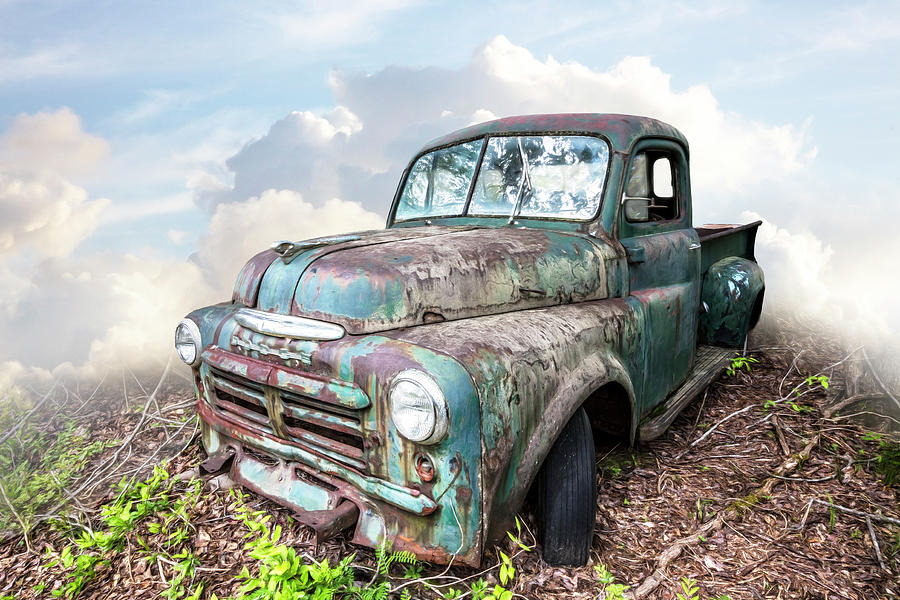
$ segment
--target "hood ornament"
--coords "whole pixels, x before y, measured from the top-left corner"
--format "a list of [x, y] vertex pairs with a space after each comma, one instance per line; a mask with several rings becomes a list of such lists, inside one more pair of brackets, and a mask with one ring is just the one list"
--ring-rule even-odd
[[279, 254], [285, 263], [289, 263], [298, 255], [303, 252], [314, 248], [346, 242], [355, 241], [361, 239], [359, 235], [353, 234], [349, 235], [329, 236], [294, 242], [283, 240], [274, 242], [269, 248]]

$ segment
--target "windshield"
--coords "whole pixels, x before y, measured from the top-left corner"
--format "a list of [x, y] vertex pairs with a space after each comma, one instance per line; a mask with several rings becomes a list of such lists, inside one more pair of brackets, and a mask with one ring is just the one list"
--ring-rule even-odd
[[[557, 135], [553, 136], [522, 136], [494, 137], [449, 147], [425, 154], [417, 160], [411, 169], [397, 207], [395, 219], [399, 221], [437, 216], [455, 216], [459, 215], [551, 218], [581, 220], [592, 219], [599, 207], [609, 160], [609, 146], [602, 139], [586, 136]], [[477, 164], [485, 143], [482, 162]]]

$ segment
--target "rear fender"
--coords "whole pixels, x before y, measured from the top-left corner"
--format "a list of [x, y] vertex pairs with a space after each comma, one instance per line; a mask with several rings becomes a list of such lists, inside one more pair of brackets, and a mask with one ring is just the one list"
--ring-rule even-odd
[[739, 257], [728, 257], [713, 263], [704, 275], [701, 295], [702, 305], [699, 327], [702, 342], [725, 346], [738, 347], [742, 345], [749, 331], [755, 323], [753, 319], [754, 315], [758, 318], [760, 307], [757, 306], [757, 300], [761, 301], [765, 283], [762, 269], [752, 260]]

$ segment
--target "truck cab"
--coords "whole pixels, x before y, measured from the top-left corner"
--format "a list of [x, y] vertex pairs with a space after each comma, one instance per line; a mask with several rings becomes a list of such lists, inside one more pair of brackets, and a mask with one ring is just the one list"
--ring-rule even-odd
[[231, 301], [194, 311], [176, 329], [176, 348], [193, 370], [209, 469], [227, 470], [236, 481], [289, 507], [321, 537], [347, 529], [354, 542], [374, 547], [386, 540], [429, 561], [479, 565], [485, 547], [503, 534], [531, 489], [545, 557], [552, 564], [583, 564], [588, 558], [597, 501], [593, 438], [600, 431], [634, 443], [661, 435], [681, 409], [719, 373], [724, 359], [743, 343], [761, 308], [764, 280], [752, 252], [757, 225], [692, 227], [688, 142], [675, 128], [653, 119], [625, 115], [569, 114], [511, 117], [469, 127], [429, 143], [414, 156], [402, 174], [385, 229], [295, 242], [281, 241], [252, 258], [239, 273]]

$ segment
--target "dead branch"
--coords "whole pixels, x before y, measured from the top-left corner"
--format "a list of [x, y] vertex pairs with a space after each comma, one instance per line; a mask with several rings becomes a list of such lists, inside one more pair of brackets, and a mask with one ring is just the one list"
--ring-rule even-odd
[[824, 416], [829, 419], [842, 409], [856, 402], [876, 399], [885, 397], [883, 394], [855, 394], [833, 405], [826, 408], [824, 412]]
[[735, 411], [719, 421], [711, 427], [702, 435], [688, 446], [683, 452], [676, 456], [674, 460], [679, 460], [690, 450], [706, 438], [721, 425], [732, 418], [749, 410], [758, 404], [754, 403], [736, 411]]
[[[870, 513], [849, 508], [815, 498], [811, 498], [806, 511], [807, 516], [813, 503], [829, 507], [862, 518], [869, 518], [873, 520], [889, 523], [895, 525], [900, 526], [900, 520], [890, 517], [882, 515]], [[806, 515], [798, 528], [802, 531], [806, 523]]]
[[772, 413], [771, 423], [775, 432], [776, 438], [784, 456], [790, 456], [790, 448], [787, 442], [779, 421], [776, 415]]
[[863, 356], [877, 385], [894, 403], [900, 411], [900, 402], [888, 389], [879, 376], [868, 356], [864, 348], [862, 350]]
[[872, 522], [871, 518], [867, 516], [866, 521], [871, 540], [873, 544], [878, 561], [880, 566], [884, 571], [888, 571], [883, 559]]
[[[673, 543], [657, 557], [655, 570], [634, 591], [630, 597], [637, 599], [645, 597], [659, 586], [666, 578], [665, 569], [674, 560], [680, 556], [685, 549], [700, 542], [702, 538], [707, 538], [709, 533], [721, 528], [728, 516], [739, 514], [743, 507], [740, 503], [734, 503], [718, 513], [712, 520], [705, 524], [692, 534]], [[818, 433], [799, 453], [790, 457], [777, 467], [774, 472], [751, 496], [758, 497], [770, 495], [772, 489], [779, 481], [779, 477], [791, 472], [808, 459], [811, 452], [819, 442], [820, 437]]]
[[0, 444], [2, 444], [18, 431], [28, 420], [32, 416], [50, 399], [60, 380], [56, 380], [51, 387], [46, 393], [23, 418], [19, 420], [15, 426], [0, 438]]
[[29, 529], [22, 518], [9, 499], [1, 480], [0, 483], [0, 493], [13, 515], [19, 523], [22, 529], [23, 535], [28, 552], [33, 552], [33, 547], [32, 547], [29, 535]]

